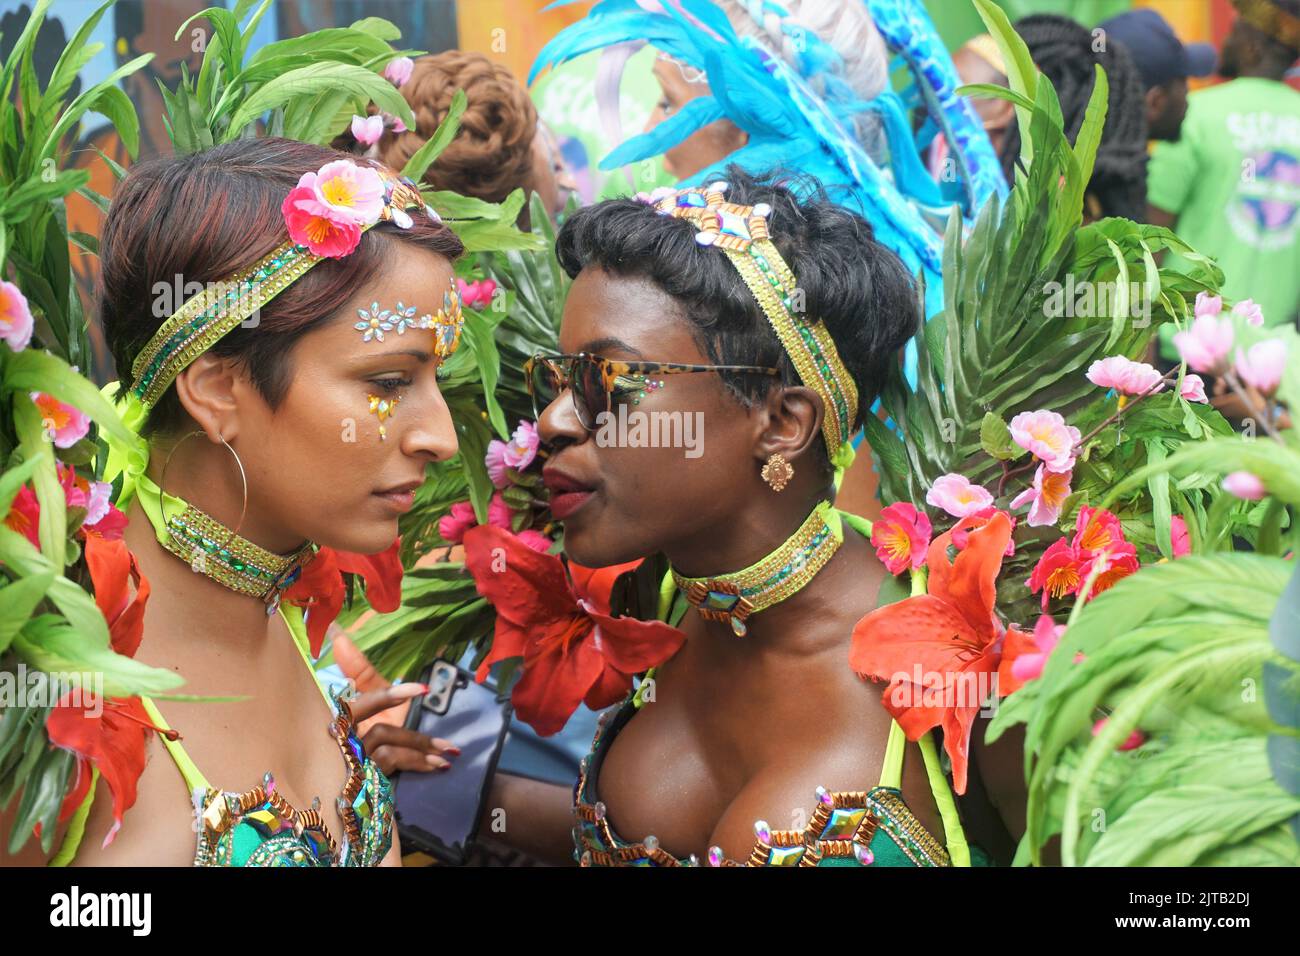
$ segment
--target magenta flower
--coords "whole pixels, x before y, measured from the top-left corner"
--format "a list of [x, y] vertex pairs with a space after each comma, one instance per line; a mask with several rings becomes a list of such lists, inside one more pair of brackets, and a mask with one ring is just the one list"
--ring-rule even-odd
[[507, 465], [505, 458], [506, 443], [497, 439], [492, 439], [489, 443], [485, 456], [485, 464], [490, 478], [494, 486], [498, 489], [504, 488], [511, 483], [507, 473]]
[[880, 560], [884, 563], [890, 574], [897, 575], [907, 568], [918, 569], [925, 563], [933, 527], [927, 515], [907, 502], [898, 502], [884, 508], [880, 516], [873, 524], [870, 539]]
[[505, 463], [510, 467], [520, 470], [526, 469], [535, 459], [539, 448], [540, 440], [535, 423], [521, 420], [510, 441], [506, 446], [503, 455]]
[[484, 279], [470, 282], [457, 278], [457, 285], [462, 305], [480, 310], [490, 305], [497, 286], [494, 280]]
[[1222, 487], [1231, 494], [1245, 500], [1260, 500], [1266, 495], [1266, 489], [1261, 479], [1252, 473], [1245, 471], [1235, 471], [1225, 476], [1222, 482]]
[[1184, 376], [1179, 396], [1190, 402], [1208, 403], [1208, 398], [1205, 391], [1204, 382], [1199, 375], [1188, 373]]
[[1056, 625], [1052, 617], [1044, 614], [1039, 617], [1033, 633], [1034, 644], [1038, 647], [1038, 651], [1023, 653], [1017, 656], [1011, 664], [1011, 673], [1018, 681], [1025, 682], [1039, 678], [1049, 656], [1066, 630], [1065, 625]]
[[493, 495], [489, 503], [487, 524], [507, 530], [511, 530], [512, 516], [512, 511], [499, 491]]
[[[1125, 751], [1134, 749], [1142, 745], [1146, 741], [1146, 737], [1139, 729], [1134, 729], [1128, 737], [1116, 749], [1120, 751]], [[1093, 725], [1092, 732], [1092, 736], [1098, 736], [1101, 732], [1109, 718], [1101, 718]]]
[[1190, 536], [1185, 519], [1180, 515], [1174, 515], [1171, 519], [1171, 538], [1173, 557], [1177, 558], [1191, 554], [1191, 547]]
[[518, 533], [516, 537], [528, 547], [540, 553], [546, 553], [550, 548], [553, 542], [545, 535], [535, 530], [527, 529]]
[[1283, 339], [1270, 339], [1255, 344], [1245, 353], [1238, 347], [1236, 354], [1235, 370], [1243, 382], [1257, 389], [1266, 396], [1272, 395], [1279, 385], [1286, 366], [1287, 344]]
[[446, 542], [460, 545], [466, 532], [477, 525], [474, 509], [469, 501], [463, 501], [452, 505], [448, 514], [440, 519], [438, 525], [439, 534]]
[[1016, 444], [1029, 451], [1045, 464], [1050, 472], [1066, 472], [1072, 469], [1075, 462], [1074, 447], [1082, 438], [1078, 428], [1068, 425], [1058, 412], [1044, 410], [1017, 414], [1009, 424], [1011, 435]]
[[1232, 348], [1234, 333], [1232, 322], [1227, 319], [1221, 320], [1209, 313], [1196, 317], [1190, 329], [1174, 333], [1173, 342], [1180, 355], [1192, 369], [1198, 372], [1217, 373], [1221, 371], [1225, 360]]
[[1047, 469], [1045, 465], [1040, 463], [1035, 473], [1033, 484], [1009, 503], [1009, 507], [1017, 508], [1027, 503], [1031, 505], [1026, 522], [1032, 527], [1038, 527], [1055, 525], [1059, 519], [1062, 507], [1071, 490], [1072, 471], [1056, 472]]
[[1232, 306], [1232, 313], [1242, 318], [1251, 326], [1260, 327], [1264, 326], [1264, 318], [1261, 307], [1251, 299], [1244, 299]]
[[383, 76], [397, 87], [401, 87], [410, 80], [414, 64], [412, 58], [403, 56], [390, 61], [383, 70]]
[[1136, 362], [1121, 355], [1115, 355], [1092, 363], [1086, 374], [1089, 381], [1102, 388], [1113, 389], [1125, 396], [1135, 396], [1144, 394], [1158, 387], [1162, 377], [1161, 373], [1148, 363]]
[[381, 138], [384, 130], [384, 124], [383, 117], [377, 114], [370, 116], [362, 116], [354, 114], [351, 123], [351, 132], [355, 139], [360, 143], [367, 146], [373, 145]]
[[33, 392], [29, 395], [40, 413], [44, 432], [58, 448], [70, 448], [88, 434], [91, 420], [78, 409], [42, 392]]
[[19, 288], [12, 283], [0, 280], [0, 340], [5, 341], [14, 352], [21, 351], [27, 347], [32, 337], [34, 322], [27, 300]]
[[939, 508], [954, 517], [966, 517], [992, 504], [994, 499], [992, 494], [981, 486], [972, 484], [965, 476], [953, 472], [939, 477], [927, 492], [925, 501], [932, 506]]
[[400, 117], [384, 112], [382, 114], [384, 125], [389, 128], [395, 133], [399, 133], [404, 132], [408, 129]]
[[358, 246], [361, 235], [360, 227], [347, 216], [339, 213], [320, 201], [312, 187], [300, 185], [289, 192], [282, 204], [282, 212], [291, 239], [299, 245], [306, 246], [312, 254], [324, 257], [336, 258], [348, 255]]

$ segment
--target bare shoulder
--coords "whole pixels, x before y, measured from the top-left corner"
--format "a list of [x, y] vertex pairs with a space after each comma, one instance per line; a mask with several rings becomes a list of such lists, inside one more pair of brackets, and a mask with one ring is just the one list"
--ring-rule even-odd
[[104, 779], [100, 777], [81, 843], [71, 866], [189, 866], [193, 864], [197, 839], [194, 816], [186, 785], [177, 768], [156, 736], [151, 734], [146, 745], [146, 766], [137, 786], [136, 802], [125, 812], [122, 825], [107, 847], [102, 844], [114, 825], [113, 796]]

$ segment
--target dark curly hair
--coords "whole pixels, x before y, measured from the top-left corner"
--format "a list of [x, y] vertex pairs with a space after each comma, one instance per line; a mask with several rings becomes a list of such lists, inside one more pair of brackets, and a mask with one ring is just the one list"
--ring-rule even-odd
[[[916, 330], [921, 316], [915, 284], [899, 258], [876, 240], [866, 219], [830, 201], [818, 182], [771, 173], [753, 176], [733, 165], [724, 174], [714, 174], [708, 181], [725, 178], [727, 201], [745, 205], [767, 204], [773, 209], [768, 218], [773, 242], [791, 269], [804, 296], [805, 315], [824, 322], [859, 392], [858, 422], [867, 414], [883, 386], [890, 366], [899, 362], [899, 353]], [[694, 324], [697, 341], [713, 362], [720, 364], [753, 364], [779, 367], [783, 385], [799, 385], [799, 377], [757, 301], [723, 251], [696, 243], [694, 227], [685, 220], [657, 214], [652, 207], [636, 199], [610, 199], [574, 212], [561, 229], [556, 242], [558, 260], [571, 278], [591, 266], [619, 275], [645, 277], [682, 303], [682, 314]], [[750, 405], [764, 397], [773, 384], [771, 378], [722, 371], [721, 380], [743, 404]]]
[[[1033, 60], [1058, 93], [1067, 139], [1076, 141], [1095, 82], [1094, 63], [1105, 69], [1109, 92], [1107, 113], [1091, 179], [1085, 192], [1096, 204], [1102, 216], [1121, 216], [1140, 221], [1146, 216], [1146, 183], [1148, 159], [1145, 90], [1141, 76], [1128, 51], [1120, 43], [1109, 43], [1103, 51], [1093, 51], [1093, 33], [1076, 21], [1059, 15], [1037, 14], [1020, 19], [1013, 25], [1028, 47]], [[1014, 118], [1006, 132], [999, 155], [1007, 182], [1013, 182], [1021, 148], [1021, 133]]]

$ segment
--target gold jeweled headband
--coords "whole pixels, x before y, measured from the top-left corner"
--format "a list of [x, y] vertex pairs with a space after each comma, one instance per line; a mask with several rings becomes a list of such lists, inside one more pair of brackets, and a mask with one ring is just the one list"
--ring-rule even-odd
[[831, 461], [839, 465], [841, 449], [848, 445], [857, 415], [858, 392], [823, 322], [804, 320], [795, 316], [796, 279], [770, 239], [766, 219], [771, 210], [767, 204], [747, 206], [724, 201], [728, 183], [719, 181], [702, 188], [674, 189], [668, 186], [651, 192], [648, 198], [659, 214], [688, 219], [697, 229], [696, 240], [700, 245], [720, 247], [726, 253], [759, 304], [796, 369], [803, 384], [814, 389], [822, 398], [825, 409], [822, 430]]
[[[283, 210], [291, 238], [258, 261], [225, 280], [207, 285], [166, 320], [132, 363], [133, 385], [130, 392], [146, 410], [154, 405], [185, 368], [323, 259], [343, 257], [356, 249], [362, 233], [382, 221], [392, 221], [404, 229], [413, 224], [406, 210], [419, 209], [436, 220], [438, 215], [426, 205], [414, 181], [346, 160], [335, 160], [315, 173], [306, 173], [284, 201]], [[444, 359], [458, 343], [463, 318], [453, 279], [450, 299], [438, 313], [434, 352]]]

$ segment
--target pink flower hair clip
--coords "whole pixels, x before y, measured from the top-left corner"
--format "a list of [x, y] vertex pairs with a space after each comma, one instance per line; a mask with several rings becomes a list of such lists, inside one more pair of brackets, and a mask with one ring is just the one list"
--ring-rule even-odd
[[392, 221], [401, 228], [411, 228], [413, 222], [407, 210], [415, 207], [437, 221], [439, 217], [425, 203], [416, 185], [406, 177], [393, 178], [382, 174], [375, 168], [341, 159], [328, 163], [316, 172], [306, 172], [282, 202], [282, 212], [291, 240], [315, 255], [327, 258], [339, 258], [351, 254], [358, 247], [362, 232], [381, 221]]

